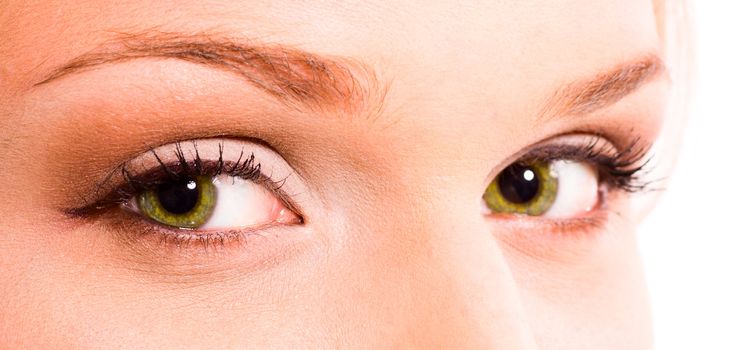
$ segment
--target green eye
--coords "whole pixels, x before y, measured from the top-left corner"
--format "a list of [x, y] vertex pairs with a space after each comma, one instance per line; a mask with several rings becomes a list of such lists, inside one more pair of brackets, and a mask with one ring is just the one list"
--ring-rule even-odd
[[136, 200], [141, 213], [151, 219], [166, 225], [181, 228], [197, 228], [205, 224], [210, 217], [216, 204], [216, 189], [210, 176], [198, 176], [177, 181], [168, 182], [146, 191], [139, 195]]
[[493, 213], [510, 214], [523, 214], [533, 216], [543, 215], [551, 208], [557, 196], [558, 188], [558, 180], [551, 169], [551, 162], [539, 161], [531, 161], [527, 162], [519, 162], [511, 165], [504, 169], [488, 187], [485, 192], [483, 198], [486, 205]]

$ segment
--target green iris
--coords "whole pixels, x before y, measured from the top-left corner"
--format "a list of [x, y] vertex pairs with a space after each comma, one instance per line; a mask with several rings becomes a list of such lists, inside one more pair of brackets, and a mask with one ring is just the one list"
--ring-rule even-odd
[[205, 224], [210, 217], [215, 206], [217, 191], [210, 176], [198, 176], [180, 180], [167, 182], [144, 192], [137, 196], [137, 204], [141, 212], [146, 216], [165, 225], [181, 228], [196, 228]]
[[551, 172], [550, 162], [542, 161], [517, 162], [504, 169], [488, 187], [485, 192], [483, 198], [488, 208], [494, 213], [509, 214], [521, 214], [533, 216], [542, 215], [548, 211], [555, 201], [558, 189], [558, 178]]

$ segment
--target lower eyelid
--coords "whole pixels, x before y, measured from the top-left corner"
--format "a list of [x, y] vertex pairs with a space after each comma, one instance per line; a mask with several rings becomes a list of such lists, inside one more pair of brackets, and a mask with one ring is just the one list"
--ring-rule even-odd
[[227, 255], [234, 254], [240, 254], [238, 250], [246, 248], [250, 240], [270, 239], [273, 233], [281, 230], [301, 226], [299, 221], [280, 223], [276, 221], [254, 226], [220, 229], [189, 229], [166, 226], [152, 220], [147, 219], [135, 212], [119, 212], [117, 213], [107, 213], [111, 217], [99, 219], [106, 220], [105, 224], [109, 225], [115, 240], [130, 245], [136, 245], [140, 248], [151, 249], [159, 253], [194, 254], [219, 252]]
[[119, 211], [115, 213], [107, 213], [99, 219], [102, 225], [94, 225], [106, 232], [100, 232], [111, 238], [111, 255], [118, 256], [130, 263], [141, 265], [140, 270], [162, 274], [203, 273], [212, 270], [222, 270], [230, 268], [237, 268], [242, 271], [255, 271], [272, 267], [309, 247], [310, 237], [305, 226], [297, 225], [269, 225], [245, 229], [202, 232], [163, 227], [143, 220], [135, 213]]
[[506, 249], [539, 261], [558, 263], [571, 263], [590, 256], [593, 251], [601, 246], [597, 242], [602, 240], [609, 239], [609, 235], [620, 234], [612, 229], [618, 219], [619, 214], [609, 209], [596, 209], [590, 216], [564, 220], [555, 220], [544, 218], [518, 218], [514, 217], [503, 220], [492, 220], [491, 224], [494, 236]]

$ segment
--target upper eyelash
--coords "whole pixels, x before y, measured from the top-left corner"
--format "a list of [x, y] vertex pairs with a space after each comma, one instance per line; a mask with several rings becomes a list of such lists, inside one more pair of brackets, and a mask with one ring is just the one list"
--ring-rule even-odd
[[243, 148], [236, 162], [223, 162], [223, 144], [219, 142], [219, 156], [215, 162], [203, 162], [198, 151], [197, 143], [193, 142], [194, 155], [192, 160], [189, 160], [182, 148], [181, 142], [176, 142], [175, 149], [176, 162], [165, 164], [155, 150], [149, 150], [159, 164], [159, 171], [150, 171], [140, 176], [132, 176], [125, 164], [121, 167], [122, 174], [127, 183], [137, 190], [146, 190], [167, 181], [178, 181], [185, 177], [200, 176], [204, 175], [215, 176], [225, 174], [253, 181], [263, 181], [267, 178], [261, 173], [261, 164], [256, 162], [254, 152], [246, 157]]
[[[243, 148], [236, 162], [225, 162], [223, 158], [223, 143], [218, 144], [218, 160], [205, 162], [200, 156], [196, 141], [191, 142], [194, 150], [191, 161], [182, 149], [182, 142], [178, 141], [175, 145], [176, 162], [166, 164], [153, 148], [150, 152], [159, 163], [159, 169], [135, 176], [128, 170], [126, 162], [117, 168], [126, 184], [117, 188], [97, 202], [66, 211], [73, 216], [81, 216], [116, 205], [122, 204], [140, 192], [153, 188], [167, 181], [176, 181], [188, 176], [197, 176], [201, 175], [216, 176], [225, 174], [268, 185], [273, 191], [278, 192], [286, 180], [275, 181], [261, 172], [261, 164], [256, 162], [254, 152], [246, 156]], [[517, 162], [536, 160], [549, 161], [565, 159], [590, 162], [598, 168], [603, 181], [612, 187], [630, 193], [654, 190], [651, 186], [655, 181], [644, 180], [651, 169], [647, 166], [652, 162], [652, 157], [645, 159], [650, 148], [649, 146], [641, 146], [640, 139], [636, 138], [621, 151], [614, 152], [607, 144], [599, 143], [601, 137], [595, 136], [590, 142], [579, 145], [549, 145], [533, 149]], [[97, 193], [115, 176], [113, 171], [98, 187]]]
[[653, 186], [654, 182], [646, 179], [651, 170], [649, 166], [654, 158], [647, 156], [651, 146], [642, 144], [640, 138], [634, 138], [624, 149], [614, 152], [608, 144], [600, 143], [601, 137], [594, 137], [590, 142], [577, 145], [550, 145], [535, 149], [527, 154], [522, 160], [526, 161], [535, 160], [547, 161], [560, 160], [569, 160], [589, 162], [598, 168], [602, 181], [613, 188], [629, 193], [634, 193], [654, 190]]
[[[261, 164], [257, 162], [253, 152], [247, 156], [243, 148], [236, 162], [227, 162], [223, 160], [224, 147], [223, 143], [218, 143], [218, 159], [214, 161], [206, 161], [201, 158], [196, 141], [191, 142], [194, 151], [191, 156], [186, 155], [181, 142], [177, 141], [175, 145], [175, 162], [165, 163], [154, 148], [149, 151], [154, 157], [158, 164], [158, 168], [141, 174], [133, 174], [128, 168], [128, 163], [121, 164], [98, 185], [95, 193], [100, 193], [105, 186], [111, 181], [118, 171], [123, 179], [124, 184], [114, 189], [95, 202], [80, 207], [67, 210], [68, 215], [77, 217], [89, 215], [97, 211], [123, 204], [141, 192], [149, 190], [169, 181], [177, 181], [187, 177], [228, 175], [252, 181], [266, 186], [284, 200], [285, 196], [280, 192], [285, 180], [275, 181], [269, 176], [263, 174]], [[286, 204], [292, 207], [291, 202]]]

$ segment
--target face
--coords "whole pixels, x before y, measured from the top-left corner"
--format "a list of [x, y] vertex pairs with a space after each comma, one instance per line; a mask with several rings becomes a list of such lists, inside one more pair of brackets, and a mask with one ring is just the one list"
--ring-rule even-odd
[[636, 349], [650, 347], [650, 326], [634, 231], [653, 199], [652, 180], [664, 177], [659, 161], [673, 158], [670, 152], [653, 146], [664, 127], [666, 94], [670, 90], [659, 7], [648, 1], [524, 1], [466, 5], [451, 1], [390, 3], [139, 1], [6, 1], [0, 4], [0, 135], [3, 193], [0, 227], [0, 342], [13, 349], [55, 346], [62, 348], [349, 348]]

